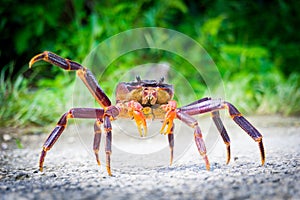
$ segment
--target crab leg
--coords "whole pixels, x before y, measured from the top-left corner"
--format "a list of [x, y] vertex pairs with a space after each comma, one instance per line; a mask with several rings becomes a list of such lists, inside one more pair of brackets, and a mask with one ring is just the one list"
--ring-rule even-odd
[[39, 166], [39, 170], [43, 172], [43, 165], [46, 154], [53, 146], [58, 139], [60, 137], [66, 126], [69, 118], [94, 118], [92, 119], [99, 118], [103, 118], [104, 113], [104, 109], [84, 108], [72, 108], [74, 109], [70, 109], [70, 111], [62, 115], [56, 126], [53, 130], [49, 135], [44, 144], [43, 147], [40, 158]]
[[263, 144], [262, 140], [262, 136], [254, 126], [242, 116], [242, 114], [231, 104], [227, 102], [224, 102], [225, 106], [229, 111], [229, 113], [232, 118], [235, 122], [236, 123], [255, 141], [258, 142], [259, 150], [260, 148], [261, 160], [263, 166], [265, 162], [265, 153]]
[[93, 148], [95, 155], [96, 160], [99, 166], [100, 166], [99, 153], [99, 148], [101, 140], [101, 136], [102, 132], [101, 131], [101, 127], [100, 127], [103, 122], [103, 120], [101, 119], [97, 119], [94, 124], [94, 139]]
[[110, 156], [112, 152], [111, 148], [112, 140], [112, 136], [111, 132], [112, 128], [110, 118], [109, 116], [105, 115], [104, 118], [104, 128], [106, 136], [105, 148], [106, 156], [106, 165], [107, 171], [110, 176], [112, 176], [110, 162]]
[[174, 131], [175, 125], [173, 122], [173, 125], [169, 133], [168, 134], [168, 139], [170, 150], [170, 164], [171, 166], [173, 162], [173, 158], [174, 142], [174, 137], [173, 133]]
[[220, 116], [219, 111], [214, 111], [211, 113], [212, 117], [212, 118], [219, 132], [220, 133], [223, 140], [226, 146], [227, 154], [227, 158], [226, 163], [227, 165], [230, 161], [231, 156], [230, 145], [230, 139], [224, 126], [221, 120]]
[[[231, 104], [227, 102], [223, 101], [219, 99], [203, 98], [188, 105], [180, 108], [177, 111], [185, 113], [189, 115], [194, 115], [203, 113], [216, 111], [222, 109], [228, 109], [229, 113], [231, 117], [235, 122], [237, 124], [256, 142], [258, 142], [258, 145], [260, 150], [261, 158], [261, 162], [263, 166], [265, 162], [265, 153], [263, 144], [262, 140], [262, 136], [259, 132], [250, 122], [246, 120], [238, 110]], [[221, 120], [216, 117], [217, 124], [216, 124], [219, 130], [220, 127], [221, 129], [221, 124], [217, 125], [218, 124]], [[229, 138], [226, 138], [227, 133], [226, 135], [225, 133], [225, 144], [227, 145], [226, 143]], [[228, 146], [227, 149], [228, 151]]]
[[67, 123], [67, 118], [94, 118], [98, 119], [94, 126], [94, 130], [95, 134], [94, 139], [94, 145], [93, 147], [98, 165], [100, 162], [98, 156], [99, 147], [101, 138], [100, 125], [100, 120], [104, 117], [104, 127], [106, 134], [106, 160], [107, 170], [110, 176], [111, 174], [110, 165], [111, 143], [111, 125], [110, 120], [114, 118], [119, 114], [119, 110], [115, 106], [111, 106], [111, 102], [99, 85], [91, 71], [79, 64], [75, 62], [61, 57], [51, 52], [46, 51], [42, 53], [35, 56], [30, 60], [29, 67], [30, 67], [36, 62], [43, 60], [47, 62], [55, 65], [65, 70], [72, 71], [77, 71], [77, 74], [81, 79], [87, 87], [96, 100], [104, 109], [98, 109], [80, 108], [72, 109], [67, 113], [62, 116], [55, 128], [49, 136], [44, 144], [40, 159], [40, 171], [44, 170], [43, 169], [43, 164], [46, 153], [54, 144], [60, 136], [64, 130]]
[[[170, 149], [171, 156], [170, 157], [170, 165], [172, 165], [173, 159], [174, 140], [174, 136], [173, 134], [175, 125], [173, 122], [176, 117], [176, 109], [177, 105], [176, 101], [170, 100], [167, 105], [163, 105], [160, 107], [166, 111], [164, 122], [160, 131], [161, 134], [167, 134], [168, 136], [169, 145]], [[166, 125], [167, 127], [165, 131], [165, 129]]]
[[98, 103], [104, 108], [110, 106], [111, 102], [99, 85], [91, 71], [84, 67], [78, 63], [75, 62], [68, 59], [65, 59], [51, 52], [46, 51], [42, 53], [35, 56], [31, 59], [29, 63], [29, 67], [30, 67], [36, 62], [43, 60], [47, 62], [57, 66], [65, 70], [70, 71], [77, 71], [77, 75], [81, 78], [84, 83], [95, 98]]
[[184, 122], [185, 123], [189, 126], [193, 128], [194, 128], [194, 137], [196, 145], [200, 154], [203, 158], [205, 162], [207, 171], [208, 170], [210, 170], [210, 166], [208, 158], [206, 154], [206, 149], [204, 141], [202, 137], [202, 134], [199, 126], [197, 120], [185, 113], [179, 112], [177, 112], [177, 118]]

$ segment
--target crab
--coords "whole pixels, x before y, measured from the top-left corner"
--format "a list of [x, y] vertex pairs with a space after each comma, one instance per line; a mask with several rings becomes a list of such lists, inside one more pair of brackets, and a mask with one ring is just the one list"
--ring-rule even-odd
[[99, 154], [99, 149], [102, 133], [101, 128], [102, 124], [104, 128], [105, 140], [106, 167], [108, 175], [112, 175], [110, 162], [112, 150], [111, 148], [112, 142], [112, 121], [118, 118], [128, 118], [135, 121], [138, 131], [141, 137], [147, 136], [147, 120], [162, 120], [162, 125], [160, 133], [168, 136], [170, 152], [170, 166], [173, 162], [174, 140], [174, 120], [179, 119], [194, 130], [194, 138], [197, 148], [205, 163], [207, 170], [210, 170], [210, 164], [207, 156], [206, 149], [202, 134], [198, 122], [193, 116], [205, 113], [211, 113], [211, 116], [226, 146], [227, 156], [226, 164], [228, 164], [231, 156], [230, 145], [230, 139], [219, 115], [219, 110], [223, 109], [227, 109], [233, 121], [243, 129], [254, 141], [258, 143], [261, 159], [261, 164], [264, 165], [265, 161], [265, 153], [261, 134], [238, 110], [235, 106], [228, 102], [220, 99], [214, 99], [206, 97], [181, 107], [177, 107], [177, 103], [173, 98], [174, 90], [173, 86], [164, 82], [164, 77], [159, 80], [142, 80], [138, 75], [135, 81], [131, 82], [120, 82], [116, 88], [116, 103], [114, 106], [108, 97], [98, 83], [90, 70], [78, 63], [68, 59], [63, 58], [49, 51], [46, 51], [35, 56], [30, 60], [29, 67], [38, 61], [42, 60], [68, 71], [76, 71], [78, 75], [98, 103], [100, 104], [101, 108], [73, 108], [61, 116], [55, 127], [49, 135], [43, 145], [39, 163], [39, 170], [43, 172], [43, 166], [46, 154], [50, 150], [66, 128], [68, 119], [73, 118], [81, 118], [94, 119], [94, 138], [93, 149], [96, 159], [98, 165], [100, 165]]

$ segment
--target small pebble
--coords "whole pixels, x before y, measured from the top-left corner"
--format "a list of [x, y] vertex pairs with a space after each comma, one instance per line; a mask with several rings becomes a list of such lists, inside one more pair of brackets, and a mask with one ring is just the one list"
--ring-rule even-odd
[[4, 134], [3, 136], [3, 140], [5, 141], [9, 141], [13, 138], [8, 134]]
[[8, 144], [4, 142], [2, 142], [1, 145], [2, 150], [7, 150], [8, 148]]

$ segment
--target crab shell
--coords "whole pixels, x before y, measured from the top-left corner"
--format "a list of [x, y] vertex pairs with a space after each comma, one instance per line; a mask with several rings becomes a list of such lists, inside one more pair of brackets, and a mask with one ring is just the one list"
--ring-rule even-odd
[[141, 109], [146, 117], [147, 118], [164, 118], [165, 112], [161, 107], [161, 105], [168, 104], [169, 101], [173, 99], [174, 94], [174, 90], [173, 85], [163, 83], [163, 77], [160, 81], [152, 80], [142, 80], [137, 76], [137, 81], [131, 82], [121, 82], [117, 85], [115, 94], [117, 106], [120, 108], [120, 112], [119, 117], [128, 117], [128, 105], [127, 103], [132, 101], [138, 103], [142, 106]]

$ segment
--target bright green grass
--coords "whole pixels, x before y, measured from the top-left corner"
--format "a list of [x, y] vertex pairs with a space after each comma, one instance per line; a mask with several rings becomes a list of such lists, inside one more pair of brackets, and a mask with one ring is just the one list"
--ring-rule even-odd
[[[0, 79], [0, 103], [1, 101], [0, 110], [0, 126], [8, 127], [22, 127], [32, 125], [44, 126], [52, 122], [58, 118], [62, 113], [66, 111], [66, 96], [71, 93], [72, 89], [71, 85], [65, 87], [56, 83], [52, 87], [48, 87], [30, 88], [29, 84], [29, 80], [25, 79], [21, 74], [13, 81], [10, 80], [10, 72], [8, 72], [9, 67], [8, 67], [1, 70]], [[63, 76], [59, 76], [55, 79], [61, 79]], [[8, 76], [5, 80], [5, 71]], [[55, 80], [52, 82], [55, 83]]]
[[[21, 75], [11, 82], [9, 78], [3, 78], [9, 67], [2, 69], [0, 76], [0, 100], [1, 104], [0, 109], [0, 126], [9, 127], [23, 127], [31, 125], [44, 126], [55, 123], [59, 119], [60, 115], [67, 111], [70, 107], [70, 100], [72, 96], [74, 88], [74, 76], [67, 78], [65, 73], [60, 74], [52, 80], [40, 80], [37, 88], [30, 88], [29, 81]], [[286, 79], [277, 74], [270, 74], [269, 76], [263, 77], [257, 77], [250, 75], [246, 77], [238, 78], [231, 80], [224, 80], [226, 99], [235, 105], [243, 112], [249, 114], [271, 114], [300, 115], [300, 74], [292, 74], [288, 79]], [[192, 86], [196, 91], [198, 86], [194, 83]], [[107, 95], [112, 96], [111, 92]], [[200, 87], [202, 91], [203, 86]]]

